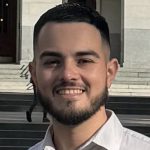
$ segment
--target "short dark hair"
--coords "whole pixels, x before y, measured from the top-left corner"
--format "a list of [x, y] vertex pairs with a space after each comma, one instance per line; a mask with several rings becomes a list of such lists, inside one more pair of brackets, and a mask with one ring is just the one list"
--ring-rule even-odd
[[63, 3], [65, 4], [61, 4], [51, 9], [50, 9], [41, 16], [37, 22], [34, 27], [34, 36], [33, 43], [35, 47], [35, 45], [38, 39], [38, 35], [42, 27], [48, 22], [55, 22], [59, 23], [68, 22], [85, 22], [95, 26], [99, 31], [100, 32], [102, 37], [109, 45], [110, 47], [110, 41], [109, 30], [108, 25], [104, 17], [103, 17], [96, 11], [90, 8], [81, 6], [79, 4], [75, 3]]

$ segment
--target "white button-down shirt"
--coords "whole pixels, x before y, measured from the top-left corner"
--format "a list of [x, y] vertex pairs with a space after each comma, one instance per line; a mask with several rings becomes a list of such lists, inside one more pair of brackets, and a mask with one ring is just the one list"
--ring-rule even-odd
[[[150, 150], [150, 138], [145, 136], [141, 134], [131, 130], [123, 127], [120, 122], [116, 115], [115, 116], [114, 112], [109, 110], [109, 111], [111, 114], [110, 118], [108, 120], [105, 124], [96, 134], [92, 136], [90, 140], [86, 142], [83, 146], [78, 149], [79, 150]], [[51, 126], [50, 126], [47, 131], [44, 139], [40, 142], [35, 145], [28, 150], [56, 150], [53, 143], [50, 130], [52, 130]]]

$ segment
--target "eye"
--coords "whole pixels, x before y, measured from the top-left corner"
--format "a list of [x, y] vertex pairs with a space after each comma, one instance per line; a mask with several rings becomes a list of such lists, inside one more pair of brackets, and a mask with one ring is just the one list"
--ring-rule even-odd
[[78, 60], [78, 64], [84, 64], [93, 63], [95, 62], [91, 59], [85, 58], [80, 59]]
[[58, 60], [45, 60], [43, 64], [44, 66], [55, 67], [59, 66], [60, 65], [60, 61]]

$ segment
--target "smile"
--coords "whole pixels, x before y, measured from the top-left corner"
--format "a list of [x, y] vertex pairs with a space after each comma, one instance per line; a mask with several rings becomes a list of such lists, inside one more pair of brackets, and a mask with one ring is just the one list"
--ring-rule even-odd
[[62, 95], [72, 95], [77, 94], [81, 94], [85, 91], [82, 89], [60, 89], [56, 91], [57, 94]]

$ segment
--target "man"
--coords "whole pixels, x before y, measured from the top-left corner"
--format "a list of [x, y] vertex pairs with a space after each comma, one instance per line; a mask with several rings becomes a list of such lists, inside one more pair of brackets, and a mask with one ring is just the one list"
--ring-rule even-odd
[[115, 77], [118, 67], [118, 62], [115, 58], [110, 60], [110, 43], [108, 26], [104, 18], [95, 11], [88, 8], [81, 7], [77, 4], [70, 4], [66, 3], [49, 10], [44, 14], [40, 18], [36, 24], [34, 30], [34, 58], [31, 64], [32, 68], [31, 73], [34, 83], [37, 88], [37, 93], [42, 104], [52, 117], [53, 121], [47, 131], [44, 139], [29, 150], [109, 150], [150, 150], [150, 138], [125, 128], [121, 124], [113, 111], [104, 109], [108, 96], [108, 89], [111, 85], [112, 82]]

